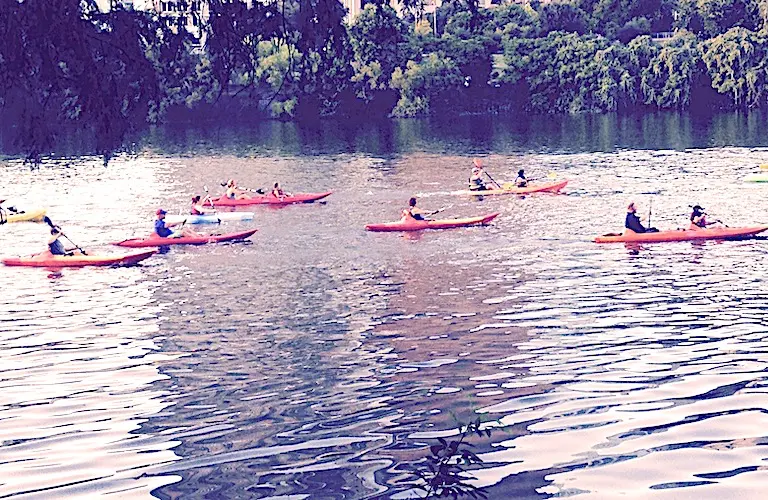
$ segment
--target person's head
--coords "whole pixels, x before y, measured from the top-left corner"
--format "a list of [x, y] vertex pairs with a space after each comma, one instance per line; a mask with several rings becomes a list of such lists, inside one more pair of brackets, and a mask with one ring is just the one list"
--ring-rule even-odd
[[630, 202], [627, 207], [627, 212], [631, 213], [635, 213], [636, 211], [636, 207], [634, 202]]
[[201, 196], [199, 195], [197, 195], [192, 198], [192, 202], [195, 203], [195, 204], [200, 202], [201, 198]]
[[237, 182], [233, 179], [229, 179], [227, 183], [227, 187], [230, 188], [231, 188], [235, 187], [236, 183]]
[[274, 189], [278, 189], [279, 187], [279, 182], [275, 182], [274, 185]]
[[704, 209], [704, 208], [698, 205], [696, 205], [692, 207], [693, 213], [697, 215], [701, 215], [703, 213]]
[[167, 212], [163, 209], [158, 209], [156, 212], [157, 218], [160, 219], [164, 219]]
[[413, 198], [410, 198], [408, 203], [410, 207], [415, 207], [417, 203], [417, 201], [415, 197], [411, 197]]
[[518, 176], [519, 176], [523, 177], [525, 172], [524, 173], [524, 169], [520, 169], [518, 172]]
[[57, 227], [52, 227], [51, 230], [51, 235], [59, 235], [61, 232], [59, 228]]

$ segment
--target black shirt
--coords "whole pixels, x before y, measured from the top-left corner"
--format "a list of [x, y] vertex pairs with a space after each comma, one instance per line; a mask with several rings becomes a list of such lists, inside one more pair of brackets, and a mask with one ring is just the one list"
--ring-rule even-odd
[[628, 211], [625, 221], [625, 228], [629, 229], [637, 233], [646, 233], [646, 228], [642, 224], [638, 216], [634, 213]]

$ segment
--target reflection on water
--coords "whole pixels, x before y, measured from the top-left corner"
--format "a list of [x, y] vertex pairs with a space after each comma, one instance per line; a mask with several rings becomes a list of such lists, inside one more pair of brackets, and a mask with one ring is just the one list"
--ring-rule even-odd
[[[729, 115], [710, 119], [679, 115], [650, 115], [643, 117], [591, 117], [509, 124], [473, 117], [454, 126], [417, 121], [370, 125], [357, 133], [276, 123], [245, 130], [156, 130], [138, 155], [120, 157], [105, 170], [94, 157], [31, 172], [14, 162], [6, 169], [16, 180], [7, 193], [49, 211], [81, 245], [107, 251], [106, 243], [149, 231], [155, 208], [182, 209], [192, 193], [235, 175], [242, 185], [257, 187], [278, 180], [290, 191], [335, 191], [326, 203], [257, 210], [254, 221], [227, 224], [213, 230], [260, 228], [249, 243], [174, 249], [129, 269], [64, 270], [53, 279], [43, 270], [1, 268], [0, 367], [0, 497], [35, 491], [45, 497], [117, 493], [127, 497], [296, 498], [404, 498], [411, 494], [413, 464], [427, 456], [431, 437], [455, 435], [456, 421], [481, 416], [495, 430], [490, 438], [472, 440], [486, 465], [474, 473], [493, 498], [538, 498], [554, 496], [657, 498], [762, 498], [765, 481], [765, 404], [768, 333], [764, 240], [631, 246], [592, 244], [594, 235], [619, 229], [629, 198], [662, 229], [686, 225], [688, 205], [700, 204], [732, 226], [765, 222], [765, 186], [745, 185], [739, 179], [768, 159], [768, 150], [735, 146], [766, 141], [752, 116]], [[507, 180], [522, 166], [532, 178], [554, 173], [571, 180], [565, 194], [475, 199], [446, 195], [463, 186], [472, 155], [480, 155], [496, 179]], [[408, 197], [420, 191], [425, 209], [449, 206], [446, 217], [501, 211], [491, 226], [410, 235], [365, 233], [364, 224], [395, 219]], [[46, 235], [45, 225], [11, 224], [0, 227], [4, 254], [35, 252]]]

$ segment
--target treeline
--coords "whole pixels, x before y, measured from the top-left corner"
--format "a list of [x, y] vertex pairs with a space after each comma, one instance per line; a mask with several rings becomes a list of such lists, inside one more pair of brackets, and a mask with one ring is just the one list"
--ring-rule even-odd
[[[117, 5], [108, 13], [99, 12], [95, 0], [0, 0], [0, 25], [6, 35], [0, 40], [0, 107], [5, 128], [11, 124], [16, 142], [34, 160], [52, 148], [58, 132], [78, 128], [94, 133], [99, 151], [107, 156], [120, 147], [128, 133], [169, 115], [203, 116], [230, 107], [282, 119], [348, 116], [356, 119], [380, 116], [411, 117], [437, 113], [473, 112], [506, 109], [540, 113], [603, 112], [642, 107], [681, 109], [692, 107], [743, 108], [764, 106], [768, 89], [768, 0], [576, 0], [569, 2], [504, 3], [490, 9], [480, 8], [475, 0], [445, 0], [434, 15], [424, 16], [419, 0], [404, 0], [400, 15], [385, 1], [370, 2], [353, 22], [347, 25], [340, 0], [288, 0], [255, 2], [249, 10], [242, 1], [212, 0], [202, 48], [181, 26], [170, 26], [150, 12], [124, 10]], [[675, 33], [666, 39], [652, 39], [654, 33]]]

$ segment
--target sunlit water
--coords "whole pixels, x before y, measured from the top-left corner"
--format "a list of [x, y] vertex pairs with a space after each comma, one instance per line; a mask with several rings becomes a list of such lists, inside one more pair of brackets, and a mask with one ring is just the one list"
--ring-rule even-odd
[[[567, 140], [579, 127], [527, 135], [510, 130], [479, 138], [466, 124], [446, 140], [424, 133], [422, 122], [407, 122], [390, 135], [303, 135], [284, 123], [255, 138], [233, 132], [153, 139], [104, 168], [96, 157], [47, 161], [38, 172], [8, 160], [1, 194], [26, 207], [45, 206], [72, 239], [93, 252], [122, 252], [107, 243], [149, 232], [155, 208], [181, 211], [191, 194], [235, 176], [241, 185], [260, 187], [279, 179], [289, 191], [335, 191], [326, 203], [276, 208], [255, 207], [255, 221], [194, 228], [218, 232], [259, 227], [249, 243], [177, 248], [130, 268], [63, 270], [0, 268], [0, 497], [35, 494], [42, 498], [115, 494], [123, 498], [401, 498], [414, 495], [413, 465], [428, 455], [432, 437], [455, 435], [456, 422], [481, 417], [493, 430], [491, 437], [472, 441], [485, 464], [472, 473], [493, 498], [763, 498], [766, 483], [768, 311], [765, 240], [625, 246], [593, 244], [595, 235], [620, 229], [629, 199], [659, 228], [684, 227], [693, 203], [732, 226], [766, 223], [767, 186], [743, 184], [741, 178], [768, 160], [768, 149], [746, 147], [715, 124], [704, 144], [668, 134], [671, 129], [696, 134], [674, 119], [656, 131], [653, 118], [638, 140], [631, 128], [605, 132], [599, 123], [587, 125], [582, 139]], [[520, 167], [535, 177], [572, 179], [564, 194], [473, 200], [447, 194], [463, 187], [473, 155], [481, 156], [496, 180], [510, 180]], [[491, 226], [410, 235], [365, 233], [364, 224], [395, 220], [407, 198], [419, 192], [424, 208], [444, 208], [446, 217], [502, 212]], [[48, 233], [44, 224], [23, 223], [0, 226], [3, 256], [39, 251]]]

